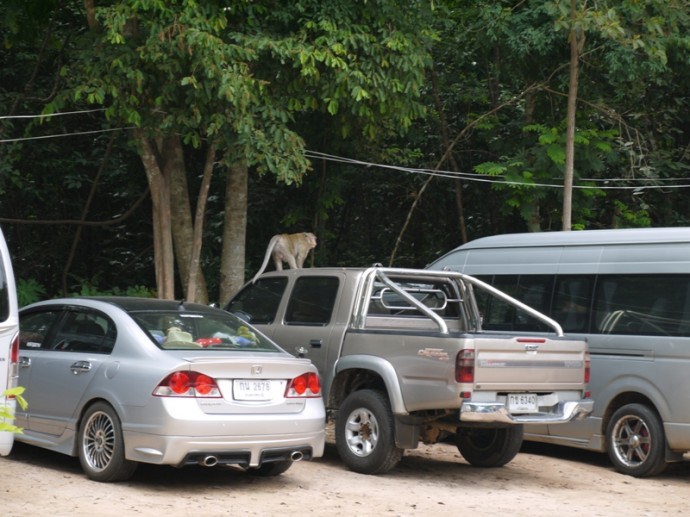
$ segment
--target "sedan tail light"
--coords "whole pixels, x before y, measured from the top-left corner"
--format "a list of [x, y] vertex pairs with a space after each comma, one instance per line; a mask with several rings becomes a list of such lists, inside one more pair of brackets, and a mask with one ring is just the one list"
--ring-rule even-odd
[[209, 398], [221, 398], [222, 396], [219, 388], [215, 380], [207, 375], [192, 371], [177, 371], [169, 375], [159, 383], [153, 392], [153, 396], [170, 397], [186, 397]]
[[285, 394], [285, 398], [313, 398], [321, 396], [321, 389], [320, 380], [318, 374], [311, 372], [307, 372], [293, 379], [288, 383]]

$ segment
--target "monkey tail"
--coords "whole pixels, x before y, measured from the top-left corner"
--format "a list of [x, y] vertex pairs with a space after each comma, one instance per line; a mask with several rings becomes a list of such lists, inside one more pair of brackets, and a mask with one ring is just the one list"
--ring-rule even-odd
[[256, 282], [257, 278], [263, 273], [267, 266], [271, 256], [273, 250], [277, 242], [281, 235], [274, 235], [269, 242], [266, 252], [264, 260], [259, 270], [252, 279], [251, 282], [252, 284]]

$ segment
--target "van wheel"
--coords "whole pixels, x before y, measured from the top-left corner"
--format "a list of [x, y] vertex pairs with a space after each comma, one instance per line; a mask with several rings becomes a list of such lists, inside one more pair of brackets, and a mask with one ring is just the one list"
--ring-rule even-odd
[[636, 477], [647, 477], [661, 473], [667, 466], [665, 459], [665, 437], [662, 424], [656, 412], [644, 405], [635, 403], [626, 405], [618, 409], [613, 415], [607, 426], [606, 438], [608, 455], [617, 470], [624, 474]]
[[101, 402], [93, 404], [86, 412], [79, 427], [78, 440], [78, 454], [82, 468], [87, 476], [93, 480], [103, 482], [122, 481], [130, 478], [138, 466], [137, 462], [126, 460], [124, 442], [119, 419], [114, 409], [107, 404]]
[[510, 427], [498, 428], [459, 428], [455, 438], [457, 447], [461, 455], [473, 466], [485, 468], [501, 467], [511, 461], [518, 453], [523, 441], [523, 425], [515, 425]]
[[393, 420], [388, 397], [379, 391], [371, 390], [360, 390], [352, 393], [345, 399], [338, 411], [335, 427], [336, 439], [336, 447], [343, 462], [353, 471], [366, 474], [381, 474], [390, 470], [402, 459], [403, 451], [395, 445]]

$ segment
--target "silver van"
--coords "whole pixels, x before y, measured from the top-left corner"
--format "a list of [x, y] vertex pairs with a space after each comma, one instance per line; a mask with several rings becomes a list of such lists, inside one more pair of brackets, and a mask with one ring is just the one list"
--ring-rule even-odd
[[[525, 428], [525, 439], [606, 452], [619, 472], [638, 477], [651, 476], [662, 472], [669, 462], [680, 461], [690, 449], [690, 265], [690, 228], [655, 228], [651, 229], [600, 230], [499, 235], [478, 239], [454, 249], [431, 264], [432, 269], [447, 268], [476, 276], [557, 320], [567, 334], [587, 338], [591, 355], [591, 396], [596, 403], [592, 414], [583, 420], [556, 426], [530, 426]], [[480, 305], [484, 329], [511, 332], [540, 331], [540, 324], [525, 314], [487, 299]]]
[[[18, 307], [15, 282], [9, 252], [3, 235], [0, 230], [0, 408], [8, 409], [13, 415], [16, 403], [15, 399], [4, 395], [6, 390], [15, 387], [17, 383], [18, 369], [17, 365], [19, 349], [18, 328]], [[0, 431], [0, 457], [9, 454], [14, 442], [14, 434], [7, 431]], [[14, 420], [0, 417], [0, 423], [12, 424]]]

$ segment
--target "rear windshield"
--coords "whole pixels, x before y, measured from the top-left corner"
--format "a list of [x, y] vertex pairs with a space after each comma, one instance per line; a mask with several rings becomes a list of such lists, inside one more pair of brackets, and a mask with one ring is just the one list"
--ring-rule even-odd
[[208, 313], [169, 311], [134, 311], [129, 314], [149, 335], [153, 342], [163, 349], [218, 350], [241, 350], [265, 352], [275, 352], [281, 350], [270, 341], [253, 330], [245, 322], [226, 312]]

